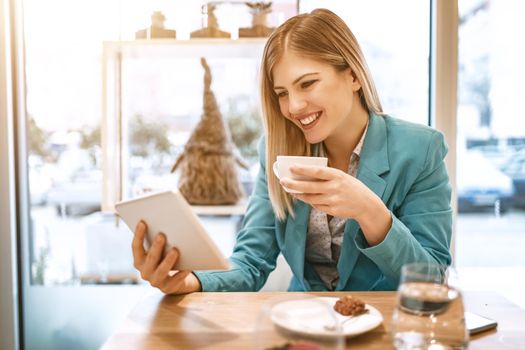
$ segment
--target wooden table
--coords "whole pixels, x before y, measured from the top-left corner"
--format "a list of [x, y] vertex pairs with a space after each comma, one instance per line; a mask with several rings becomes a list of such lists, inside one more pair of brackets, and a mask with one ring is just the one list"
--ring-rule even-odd
[[[195, 293], [183, 296], [166, 296], [156, 292], [145, 297], [134, 309], [119, 329], [103, 346], [103, 350], [118, 349], [252, 349], [254, 340], [254, 331], [260, 315], [261, 306], [283, 298], [300, 298], [307, 295], [339, 297], [348, 293], [296, 293], [274, 292], [244, 293]], [[464, 296], [466, 310], [498, 320], [498, 328], [472, 337], [468, 349], [525, 349], [525, 311], [495, 293], [483, 292], [466, 292]], [[372, 331], [346, 341], [347, 348], [362, 349], [393, 349], [392, 340], [390, 333], [390, 322], [395, 302], [395, 292], [351, 292], [354, 296], [377, 308], [383, 314], [384, 323]], [[282, 341], [278, 339], [274, 346], [283, 345]]]

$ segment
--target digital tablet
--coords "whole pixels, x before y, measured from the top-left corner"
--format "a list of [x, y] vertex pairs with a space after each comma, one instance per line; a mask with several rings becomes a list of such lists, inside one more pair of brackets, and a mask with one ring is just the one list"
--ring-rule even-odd
[[209, 236], [189, 204], [178, 190], [151, 194], [120, 202], [114, 205], [117, 213], [133, 233], [137, 225], [142, 219], [147, 225], [147, 231], [144, 244], [147, 250], [154, 237], [161, 231], [166, 237], [165, 255], [173, 246], [179, 250], [180, 256], [176, 266], [176, 270], [229, 270], [229, 262], [221, 253]]

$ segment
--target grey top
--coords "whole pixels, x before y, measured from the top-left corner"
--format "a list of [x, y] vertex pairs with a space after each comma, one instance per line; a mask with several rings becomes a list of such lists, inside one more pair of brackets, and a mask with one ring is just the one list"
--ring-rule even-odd
[[[340, 254], [340, 248], [342, 243], [345, 225], [347, 219], [338, 217], [330, 217], [325, 213], [312, 207], [309, 218], [307, 238], [306, 241], [306, 261], [313, 266], [326, 286], [328, 290], [334, 290], [337, 284], [339, 278], [339, 274], [337, 270], [337, 265]], [[368, 127], [368, 124], [359, 142], [356, 146], [351, 156], [349, 165], [347, 173], [355, 178], [359, 164], [360, 154]], [[326, 151], [322, 145], [318, 151], [318, 156], [326, 156]]]

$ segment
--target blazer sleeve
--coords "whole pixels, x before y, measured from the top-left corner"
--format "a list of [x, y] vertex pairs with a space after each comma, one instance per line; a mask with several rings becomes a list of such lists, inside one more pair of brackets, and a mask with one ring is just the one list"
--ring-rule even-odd
[[450, 249], [452, 225], [452, 211], [450, 206], [451, 194], [451, 188], [444, 161], [447, 149], [443, 136], [440, 132], [434, 130], [427, 145], [426, 156], [422, 169], [418, 169], [419, 174], [412, 184], [400, 206], [392, 214], [392, 225], [384, 240], [380, 244], [370, 247], [360, 229], [355, 239], [357, 247], [363, 254], [375, 262], [388, 280], [394, 285], [398, 285], [402, 266], [411, 262], [429, 262], [444, 265], [450, 265], [451, 261]]
[[259, 146], [260, 169], [256, 181], [254, 190], [250, 198], [248, 207], [243, 222], [242, 228], [237, 235], [236, 241], [230, 261], [231, 269], [227, 271], [193, 271], [202, 284], [202, 291], [255, 291], [261, 289], [269, 275], [275, 268], [277, 257], [280, 251], [277, 242], [275, 232], [275, 217], [268, 193], [265, 162], [264, 139], [260, 139]]

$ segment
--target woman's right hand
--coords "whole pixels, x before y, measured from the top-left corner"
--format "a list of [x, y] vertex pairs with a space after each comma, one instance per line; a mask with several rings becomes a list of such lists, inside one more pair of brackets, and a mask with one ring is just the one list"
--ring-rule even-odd
[[172, 248], [165, 257], [161, 259], [166, 241], [166, 237], [161, 233], [157, 234], [148, 251], [144, 250], [144, 240], [147, 229], [146, 222], [142, 221], [137, 224], [132, 245], [134, 264], [135, 268], [140, 271], [141, 277], [155, 287], [167, 294], [183, 294], [201, 291], [202, 288], [199, 279], [190, 271], [174, 271], [173, 269], [176, 265], [180, 254], [176, 248]]

